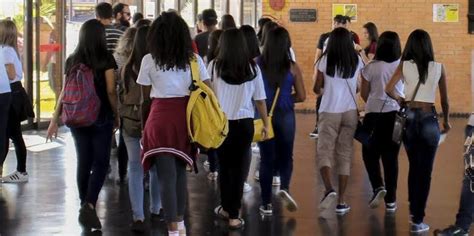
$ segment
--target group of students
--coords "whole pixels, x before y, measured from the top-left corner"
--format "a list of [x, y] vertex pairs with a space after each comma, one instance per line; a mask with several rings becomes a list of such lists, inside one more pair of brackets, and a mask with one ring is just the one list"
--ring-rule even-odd
[[[204, 10], [200, 16], [199, 33], [192, 39], [188, 25], [175, 11], [166, 11], [153, 21], [138, 18], [129, 26], [130, 10], [126, 4], [99, 3], [96, 7], [96, 19], [87, 20], [80, 29], [79, 42], [74, 52], [66, 59], [65, 78], [82, 66], [93, 71], [95, 91], [100, 101], [99, 115], [92, 126], [70, 128], [77, 151], [77, 180], [80, 200], [79, 223], [86, 228], [98, 229], [102, 227], [95, 208], [98, 197], [107, 175], [114, 132], [119, 128], [128, 158], [128, 187], [133, 219], [131, 229], [139, 233], [145, 230], [144, 190], [143, 179], [149, 172], [151, 219], [166, 221], [169, 235], [186, 235], [184, 217], [187, 198], [187, 171], [194, 169], [198, 152], [208, 154], [210, 180], [219, 180], [220, 202], [214, 210], [215, 214], [228, 222], [229, 229], [238, 230], [246, 225], [240, 214], [244, 184], [249, 174], [255, 118], [262, 118], [264, 136], [269, 131], [271, 122], [275, 137], [258, 143], [260, 162], [257, 169], [261, 190], [261, 215], [272, 215], [272, 185], [277, 175], [282, 180], [278, 195], [289, 211], [297, 211], [298, 205], [290, 194], [296, 121], [294, 105], [305, 100], [306, 96], [301, 70], [296, 62], [288, 30], [267, 18], [260, 19], [258, 33], [250, 26], [245, 25], [238, 28], [230, 15], [223, 16], [219, 29], [217, 13], [212, 9]], [[396, 212], [399, 144], [393, 142], [392, 135], [397, 114], [402, 107], [406, 110], [406, 124], [403, 141], [409, 160], [408, 184], [412, 233], [429, 231], [429, 226], [424, 223], [425, 209], [430, 187], [431, 174], [441, 133], [450, 131], [445, 67], [435, 60], [430, 36], [425, 30], [415, 30], [409, 36], [403, 52], [397, 32], [385, 31], [379, 37], [375, 23], [363, 25], [367, 46], [363, 48], [358, 35], [347, 29], [350, 18], [341, 15], [334, 17], [333, 30], [320, 36], [314, 68], [314, 92], [318, 95], [317, 144], [317, 163], [326, 190], [320, 204], [320, 210], [345, 214], [351, 210], [344, 197], [351, 170], [354, 134], [359, 125], [358, 92], [366, 104], [362, 125], [371, 131], [371, 142], [363, 144], [362, 154], [373, 191], [369, 206], [375, 209], [385, 200], [386, 212]], [[19, 165], [16, 173], [2, 178], [4, 182], [14, 179], [20, 181], [28, 178], [25, 167], [26, 153], [21, 136], [20, 122], [23, 118], [34, 115], [24, 111], [28, 104], [21, 100], [21, 113], [15, 105], [15, 99], [22, 99], [24, 95], [21, 85], [21, 65], [16, 46], [16, 28], [12, 21], [2, 20], [0, 24], [0, 60], [5, 66], [0, 67], [0, 157], [6, 157], [9, 137], [14, 141]], [[186, 111], [192, 80], [191, 63], [197, 61], [200, 79], [213, 90], [229, 123], [229, 131], [223, 144], [218, 149], [200, 150], [189, 140], [186, 119]], [[61, 91], [56, 109], [48, 129], [47, 139], [57, 135], [65, 91]], [[443, 118], [443, 131], [439, 129], [437, 112], [434, 108], [436, 93], [439, 89]], [[334, 167], [338, 177], [337, 192], [332, 183], [332, 174]], [[439, 234], [444, 235], [467, 235], [468, 229], [462, 229], [465, 234]], [[380, 159], [383, 165], [384, 179], [381, 174]], [[120, 176], [123, 180], [127, 172], [122, 170]], [[275, 109], [270, 109], [275, 101]]]
[[[400, 145], [392, 140], [396, 116], [401, 108], [406, 109], [406, 121], [403, 141], [409, 162], [408, 191], [410, 205], [411, 233], [419, 233], [429, 230], [429, 226], [424, 223], [425, 209], [430, 187], [431, 174], [441, 132], [448, 132], [451, 127], [449, 123], [449, 106], [446, 82], [446, 73], [443, 65], [435, 61], [433, 49], [430, 37], [426, 31], [418, 29], [411, 33], [402, 52], [399, 37], [396, 32], [387, 31], [378, 36], [376, 27], [372, 22], [364, 25], [367, 42], [367, 47], [363, 48], [357, 43], [353, 34], [347, 28], [347, 19], [342, 16], [335, 16], [333, 31], [328, 35], [322, 35], [324, 46], [321, 56], [316, 59], [314, 78], [314, 92], [319, 95], [317, 131], [318, 135], [317, 152], [317, 160], [325, 188], [325, 194], [320, 204], [320, 210], [334, 209], [337, 213], [344, 214], [351, 210], [344, 198], [350, 172], [353, 153], [353, 139], [360, 118], [357, 95], [358, 91], [365, 103], [365, 115], [361, 126], [370, 131], [370, 141], [363, 143], [362, 155], [373, 191], [373, 196], [369, 202], [369, 207], [376, 208], [385, 200], [386, 212], [396, 211], [396, 195], [398, 172], [398, 156]], [[436, 93], [439, 89], [443, 118], [443, 131], [440, 131], [435, 104]], [[339, 176], [337, 193], [333, 186], [331, 180], [333, 167]], [[384, 179], [381, 174], [380, 160], [382, 160]]]

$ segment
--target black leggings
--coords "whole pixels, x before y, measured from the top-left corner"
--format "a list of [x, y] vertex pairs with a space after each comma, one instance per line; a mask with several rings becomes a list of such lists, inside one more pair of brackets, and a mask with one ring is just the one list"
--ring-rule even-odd
[[[1, 157], [0, 165], [3, 165], [8, 153], [9, 141], [10, 138], [12, 140], [15, 147], [15, 151], [17, 159], [17, 171], [22, 172], [26, 172], [26, 159], [27, 155], [26, 146], [22, 135], [21, 124], [21, 120], [18, 113], [14, 109], [10, 109], [8, 113], [7, 133], [7, 137], [4, 142], [6, 147], [5, 152]], [[22, 97], [15, 94], [12, 97], [12, 99], [22, 99]]]
[[224, 210], [228, 213], [230, 218], [234, 219], [238, 218], [241, 205], [241, 200], [243, 192], [244, 178], [248, 172], [247, 167], [250, 158], [249, 153], [254, 132], [253, 119], [243, 119], [239, 120], [229, 120], [229, 132], [227, 137], [223, 144], [218, 149], [218, 158], [220, 166], [219, 173], [219, 177], [221, 200], [221, 204]]
[[1, 168], [2, 168], [6, 155], [8, 152], [8, 145], [5, 144], [8, 142], [7, 134], [8, 120], [11, 103], [11, 93], [9, 92], [7, 93], [1, 93], [0, 96], [0, 173], [2, 172]]
[[182, 221], [185, 211], [187, 194], [186, 163], [180, 159], [171, 155], [161, 155], [155, 158], [155, 165], [157, 169], [158, 180], [160, 187], [161, 200], [165, 216], [165, 219], [167, 223]]

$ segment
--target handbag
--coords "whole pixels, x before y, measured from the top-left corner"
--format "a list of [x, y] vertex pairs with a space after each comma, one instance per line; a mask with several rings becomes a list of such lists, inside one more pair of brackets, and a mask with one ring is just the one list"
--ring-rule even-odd
[[264, 127], [263, 119], [255, 119], [254, 122], [254, 131], [253, 142], [259, 142], [274, 138], [274, 132], [272, 124], [272, 118], [274, 109], [280, 93], [280, 88], [277, 88], [275, 95], [270, 111], [268, 115], [269, 128], [267, 131], [267, 139], [266, 139], [262, 136], [262, 132]]
[[[399, 145], [401, 144], [403, 135], [405, 128], [407, 116], [406, 111], [409, 103], [404, 106], [396, 113], [395, 118], [392, 135], [392, 141], [398, 144]], [[419, 89], [421, 81], [418, 81], [418, 83], [415, 89], [415, 91], [410, 102], [414, 100]]]
[[[358, 122], [356, 130], [354, 134], [354, 139], [355, 139], [361, 143], [362, 145], [367, 146], [371, 144], [372, 137], [375, 129], [367, 127], [362, 121], [360, 115], [357, 102], [354, 95], [351, 90], [350, 86], [347, 80], [346, 81], [347, 86], [355, 104], [358, 118]], [[381, 111], [381, 113], [386, 103], [387, 99], [386, 99], [382, 107]]]

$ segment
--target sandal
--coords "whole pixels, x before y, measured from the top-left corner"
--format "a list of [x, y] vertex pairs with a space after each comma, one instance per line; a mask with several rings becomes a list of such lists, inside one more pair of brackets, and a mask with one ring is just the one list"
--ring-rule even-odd
[[229, 223], [229, 229], [234, 230], [242, 229], [244, 227], [245, 223], [245, 221], [241, 218], [236, 219], [240, 221], [239, 224], [235, 225], [230, 225]]
[[228, 219], [229, 217], [228, 213], [223, 209], [222, 205], [220, 205], [214, 209], [214, 213], [219, 217], [223, 219]]

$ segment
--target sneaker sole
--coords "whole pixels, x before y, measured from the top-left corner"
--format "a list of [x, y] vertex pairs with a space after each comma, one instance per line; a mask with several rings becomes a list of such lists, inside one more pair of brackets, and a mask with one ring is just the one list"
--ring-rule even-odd
[[386, 195], [387, 191], [386, 190], [382, 190], [380, 191], [379, 191], [373, 200], [369, 203], [369, 207], [373, 209], [378, 208], [380, 204], [380, 203], [384, 198]]
[[286, 207], [288, 211], [293, 212], [297, 210], [298, 210], [298, 206], [295, 200], [285, 191], [279, 191], [278, 194], [283, 200], [285, 203]]
[[411, 230], [409, 231], [412, 233], [419, 233], [428, 232], [430, 229], [430, 227], [425, 228], [427, 229], [415, 230], [417, 231]]
[[261, 215], [268, 216], [272, 216], [273, 214], [273, 212], [271, 211], [267, 211], [260, 209], [259, 210]]
[[319, 209], [322, 210], [328, 209], [329, 207], [335, 203], [337, 195], [337, 193], [333, 192], [332, 192], [322, 201], [321, 202], [319, 206]]
[[346, 209], [342, 210], [336, 209], [335, 212], [336, 210], [336, 214], [341, 215], [345, 214], [349, 212], [351, 208], [349, 207]]

